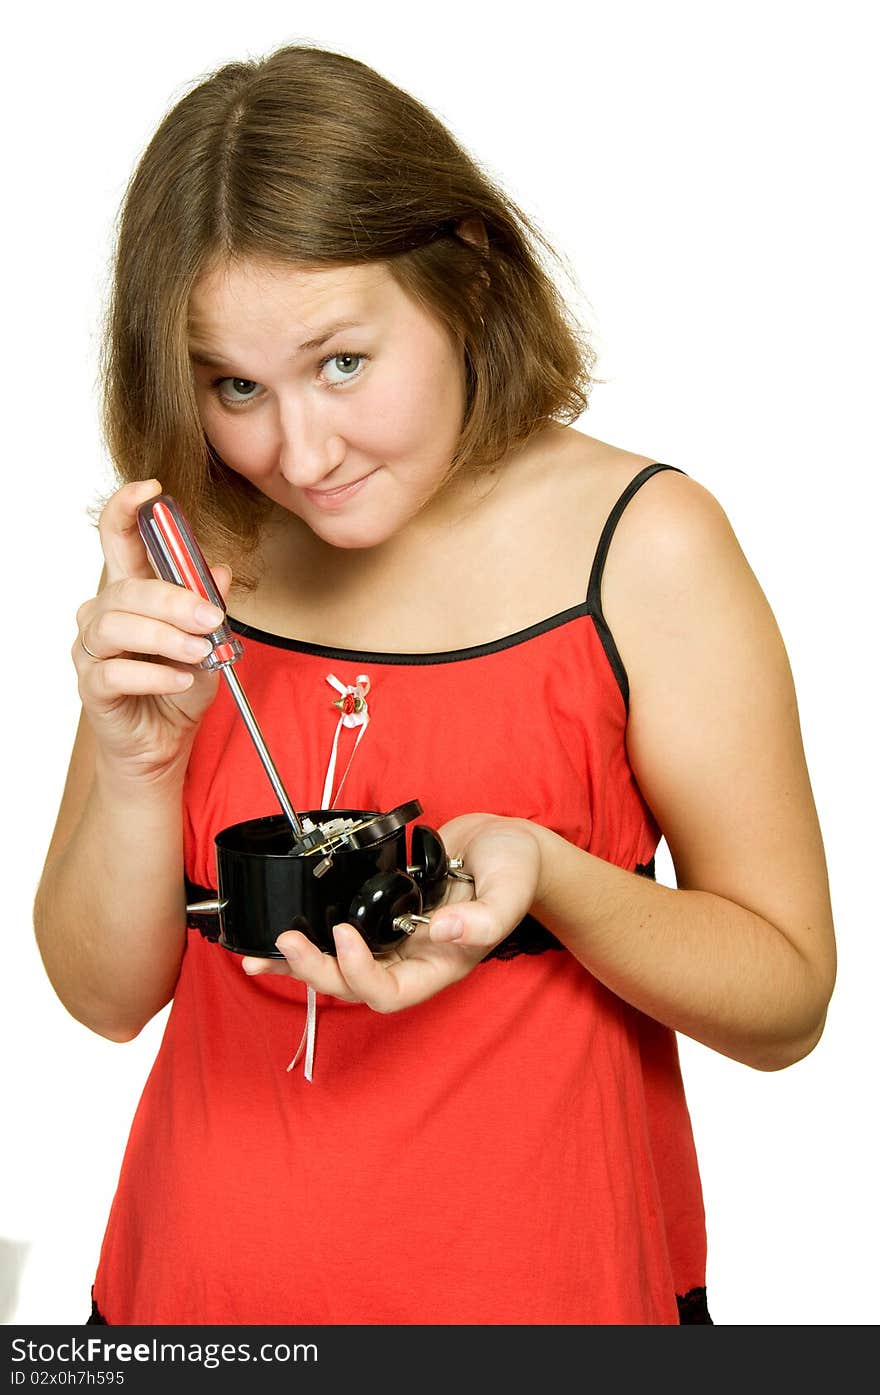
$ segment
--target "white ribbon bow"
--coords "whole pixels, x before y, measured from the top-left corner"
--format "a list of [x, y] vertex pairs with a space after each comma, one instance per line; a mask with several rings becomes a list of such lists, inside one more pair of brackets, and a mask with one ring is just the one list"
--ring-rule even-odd
[[[335, 805], [354, 758], [355, 753], [369, 722], [369, 711], [366, 699], [370, 688], [370, 678], [366, 675], [359, 675], [353, 685], [345, 685], [333, 674], [326, 676], [326, 680], [341, 696], [334, 704], [341, 710], [334, 737], [321, 800], [321, 809], [330, 809]], [[331, 796], [340, 734], [343, 727], [351, 728], [361, 727], [347, 765], [335, 793]]]

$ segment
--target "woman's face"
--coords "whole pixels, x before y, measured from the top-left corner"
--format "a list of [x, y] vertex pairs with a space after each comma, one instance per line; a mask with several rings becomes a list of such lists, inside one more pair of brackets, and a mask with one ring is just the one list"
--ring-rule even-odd
[[[363, 549], [385, 542], [416, 515], [437, 491], [458, 443], [465, 407], [464, 353], [448, 331], [399, 287], [384, 264], [327, 269], [301, 269], [260, 261], [244, 261], [212, 269], [195, 285], [190, 304], [190, 349], [200, 416], [209, 441], [223, 461], [332, 546]], [[351, 327], [332, 329], [342, 321]]]

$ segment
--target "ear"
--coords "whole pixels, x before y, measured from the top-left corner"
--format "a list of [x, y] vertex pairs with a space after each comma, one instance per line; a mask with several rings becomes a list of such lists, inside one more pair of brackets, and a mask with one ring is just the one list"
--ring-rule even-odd
[[473, 215], [458, 221], [456, 225], [456, 233], [465, 240], [488, 250], [489, 242], [483, 219], [477, 215]]
[[[481, 217], [476, 214], [457, 221], [455, 230], [456, 236], [487, 252], [489, 244], [488, 237], [484, 223]], [[491, 282], [490, 274], [484, 265], [476, 271], [476, 281], [474, 287], [474, 296], [478, 312], [481, 311], [483, 298]]]

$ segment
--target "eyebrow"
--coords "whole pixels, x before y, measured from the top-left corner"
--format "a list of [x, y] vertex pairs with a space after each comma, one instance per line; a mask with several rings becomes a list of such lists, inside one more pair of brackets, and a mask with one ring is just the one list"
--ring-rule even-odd
[[[336, 333], [347, 329], [364, 327], [364, 322], [352, 320], [341, 320], [323, 328], [320, 332], [318, 337], [300, 343], [295, 352], [298, 354], [319, 348]], [[189, 352], [191, 360], [196, 363], [207, 366], [219, 367], [226, 366], [231, 360], [221, 356], [214, 355], [203, 349], [191, 346]]]

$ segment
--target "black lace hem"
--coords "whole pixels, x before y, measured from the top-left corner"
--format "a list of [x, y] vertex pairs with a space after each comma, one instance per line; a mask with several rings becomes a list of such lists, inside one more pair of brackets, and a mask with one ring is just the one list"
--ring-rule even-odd
[[534, 917], [527, 915], [514, 929], [509, 935], [484, 956], [484, 962], [494, 959], [508, 961], [525, 954], [530, 955], [537, 955], [550, 950], [564, 950], [562, 943]]
[[705, 1287], [690, 1289], [684, 1296], [676, 1295], [676, 1300], [679, 1312], [679, 1325], [714, 1325], [707, 1306], [707, 1297]]
[[109, 1325], [101, 1313], [92, 1293], [91, 1304], [91, 1313], [85, 1325]]

